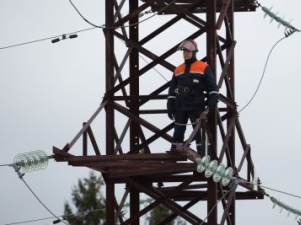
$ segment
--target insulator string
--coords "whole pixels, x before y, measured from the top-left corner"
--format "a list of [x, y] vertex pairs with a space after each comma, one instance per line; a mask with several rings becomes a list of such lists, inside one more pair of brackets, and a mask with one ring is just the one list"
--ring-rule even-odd
[[40, 150], [38, 150], [36, 151], [18, 154], [14, 159], [14, 164], [18, 166], [21, 173], [29, 172], [38, 170], [46, 168], [48, 164], [48, 159], [52, 157], [47, 156], [47, 154]]

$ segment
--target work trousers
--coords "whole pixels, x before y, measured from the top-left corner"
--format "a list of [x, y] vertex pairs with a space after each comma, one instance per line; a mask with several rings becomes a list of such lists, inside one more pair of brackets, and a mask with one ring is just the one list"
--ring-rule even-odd
[[[177, 110], [175, 113], [175, 123], [174, 132], [172, 140], [172, 144], [171, 148], [174, 149], [178, 143], [180, 145], [184, 143], [184, 139], [186, 127], [187, 122], [188, 124], [188, 118], [192, 124], [193, 128], [197, 125], [195, 123], [198, 118], [199, 118], [202, 111], [201, 110], [197, 110], [185, 111]], [[204, 149], [202, 146], [202, 141], [201, 130], [198, 130], [194, 138], [196, 142], [196, 145], [198, 153], [203, 156], [205, 153]]]

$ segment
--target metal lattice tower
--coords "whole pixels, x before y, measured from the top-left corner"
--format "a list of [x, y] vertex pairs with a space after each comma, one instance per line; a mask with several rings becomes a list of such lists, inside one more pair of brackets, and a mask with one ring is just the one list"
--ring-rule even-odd
[[[106, 186], [106, 225], [124, 224], [139, 225], [144, 215], [160, 204], [174, 212], [159, 224], [167, 224], [178, 216], [185, 220], [188, 224], [207, 224], [211, 225], [222, 224], [235, 225], [235, 208], [236, 200], [263, 199], [263, 191], [254, 188], [254, 167], [251, 155], [251, 147], [247, 142], [238, 118], [235, 99], [234, 52], [236, 42], [234, 38], [234, 13], [255, 11], [257, 6], [255, 0], [143, 0], [106, 0], [105, 7], [106, 18], [104, 31], [106, 48], [105, 72], [106, 86], [104, 98], [100, 106], [75, 137], [61, 149], [54, 147], [55, 160], [66, 162], [73, 166], [87, 167], [102, 173]], [[181, 153], [167, 153], [171, 140], [171, 135], [174, 124], [166, 116], [166, 101], [169, 82], [176, 63], [173, 57], [179, 44], [187, 38], [196, 39], [203, 48], [203, 60], [208, 62], [215, 74], [220, 91], [220, 101], [217, 110], [208, 114], [201, 124], [204, 135], [215, 151], [219, 161], [234, 169], [234, 176], [239, 178], [240, 182], [235, 187], [224, 187], [201, 174], [196, 172], [196, 165], [189, 154]], [[95, 125], [102, 127], [106, 137], [96, 137], [91, 126], [101, 114], [105, 114], [105, 124]], [[82, 138], [82, 155], [74, 154], [74, 145]], [[149, 205], [141, 207], [142, 193], [154, 200]], [[121, 217], [125, 201], [129, 201], [129, 217]], [[168, 76], [166, 80], [158, 79], [158, 73]], [[104, 148], [100, 148], [98, 139], [106, 144]], [[156, 21], [153, 25], [151, 15], [156, 15]], [[118, 190], [117, 185], [125, 185], [123, 190]], [[192, 208], [201, 213], [195, 213]], [[144, 20], [143, 13], [148, 19]]]

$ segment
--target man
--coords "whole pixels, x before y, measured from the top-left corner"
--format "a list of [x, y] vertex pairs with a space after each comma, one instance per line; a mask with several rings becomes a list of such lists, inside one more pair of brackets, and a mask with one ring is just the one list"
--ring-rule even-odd
[[[167, 109], [169, 118], [175, 121], [175, 125], [171, 149], [176, 149], [176, 145], [182, 145], [184, 141], [184, 136], [188, 120], [189, 118], [194, 127], [195, 123], [207, 106], [211, 109], [217, 107], [218, 97], [218, 88], [211, 69], [207, 63], [196, 59], [196, 52], [198, 51], [197, 44], [194, 40], [186, 40], [179, 45], [178, 50], [182, 50], [185, 62], [178, 66], [174, 71], [168, 94]], [[195, 136], [197, 150], [198, 154], [202, 156], [205, 155], [205, 150], [201, 141], [201, 133], [199, 130]], [[205, 101], [205, 92], [208, 94], [207, 101]]]

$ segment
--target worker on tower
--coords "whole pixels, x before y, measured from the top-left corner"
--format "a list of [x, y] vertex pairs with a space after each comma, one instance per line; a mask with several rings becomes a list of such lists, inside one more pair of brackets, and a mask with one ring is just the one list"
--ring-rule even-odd
[[[171, 150], [175, 150], [177, 145], [183, 145], [185, 131], [188, 120], [189, 118], [193, 126], [195, 126], [197, 120], [202, 112], [209, 106], [209, 110], [214, 108], [217, 106], [219, 93], [215, 78], [209, 65], [205, 62], [196, 59], [196, 54], [198, 50], [197, 43], [193, 40], [185, 40], [179, 45], [178, 50], [183, 50], [184, 63], [175, 68], [168, 92], [167, 107], [168, 117], [175, 121], [174, 133], [172, 140]], [[196, 145], [198, 154], [202, 156], [205, 155], [205, 149], [202, 145], [200, 129], [195, 136]], [[211, 157], [213, 156], [211, 152], [207, 152]], [[207, 100], [204, 100], [207, 92]]]

